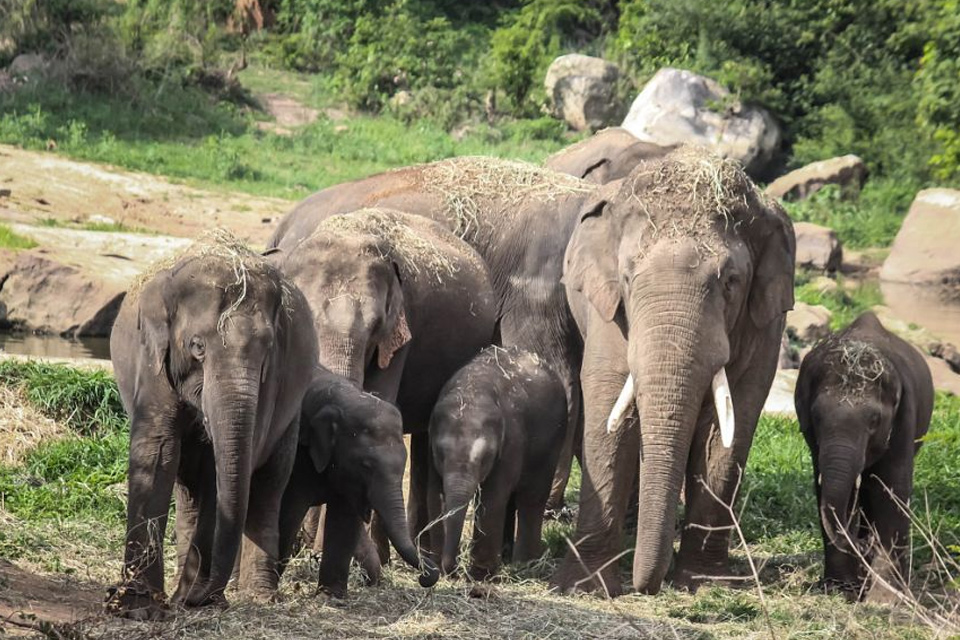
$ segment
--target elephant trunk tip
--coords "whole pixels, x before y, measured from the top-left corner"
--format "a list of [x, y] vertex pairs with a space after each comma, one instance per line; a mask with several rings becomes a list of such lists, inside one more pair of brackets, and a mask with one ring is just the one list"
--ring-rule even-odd
[[440, 570], [434, 562], [428, 558], [422, 558], [422, 571], [419, 580], [420, 587], [429, 588], [434, 586], [440, 578]]

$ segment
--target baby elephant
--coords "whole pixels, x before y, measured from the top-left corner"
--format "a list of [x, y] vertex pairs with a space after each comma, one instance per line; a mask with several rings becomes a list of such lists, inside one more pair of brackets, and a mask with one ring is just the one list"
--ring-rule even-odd
[[869, 574], [877, 578], [869, 588], [868, 599], [880, 602], [889, 600], [894, 596], [881, 582], [900, 588], [908, 583], [905, 553], [909, 545], [910, 521], [900, 505], [907, 505], [911, 495], [914, 458], [931, 419], [934, 392], [930, 372], [923, 358], [913, 347], [884, 329], [875, 315], [867, 312], [842, 331], [823, 341], [805, 358], [800, 369], [795, 398], [800, 426], [811, 452], [825, 553], [823, 584], [829, 589], [838, 589], [850, 599], [857, 599], [867, 586]]
[[[541, 551], [542, 518], [562, 442], [566, 417], [566, 396], [561, 381], [548, 365], [534, 354], [513, 348], [488, 347], [461, 369], [445, 384], [431, 417], [429, 429], [434, 467], [431, 472], [431, 505], [436, 512], [442, 492], [443, 530], [431, 529], [431, 546], [434, 553], [442, 548], [442, 569], [447, 575], [455, 571], [467, 505], [480, 488], [476, 510], [470, 576], [478, 581], [494, 575], [499, 568], [504, 542], [512, 542], [514, 512], [518, 521], [513, 561], [520, 562], [537, 558]], [[431, 513], [432, 522], [442, 514]]]

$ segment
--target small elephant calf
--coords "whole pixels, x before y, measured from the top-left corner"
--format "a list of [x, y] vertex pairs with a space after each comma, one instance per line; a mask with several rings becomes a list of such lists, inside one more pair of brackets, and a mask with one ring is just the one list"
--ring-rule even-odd
[[823, 585], [832, 590], [838, 589], [850, 599], [856, 599], [866, 590], [870, 575], [877, 578], [869, 588], [868, 599], [879, 602], [889, 601], [894, 595], [883, 586], [883, 581], [899, 589], [908, 582], [905, 553], [909, 545], [910, 519], [901, 506], [908, 505], [912, 489], [914, 457], [931, 419], [934, 392], [930, 372], [921, 355], [909, 344], [884, 329], [874, 314], [864, 313], [847, 328], [823, 341], [805, 358], [800, 369], [795, 398], [800, 426], [811, 452], [825, 553]]
[[[477, 581], [493, 576], [499, 568], [504, 542], [512, 542], [514, 512], [517, 520], [513, 561], [520, 562], [534, 559], [540, 555], [542, 519], [564, 434], [566, 419], [566, 395], [559, 377], [536, 355], [513, 348], [487, 347], [447, 382], [432, 413], [429, 429], [433, 463], [431, 474], [431, 507], [436, 511], [442, 493], [443, 527], [431, 529], [431, 546], [434, 554], [442, 548], [442, 569], [447, 575], [455, 571], [466, 510], [478, 490], [470, 574]], [[431, 513], [432, 522], [441, 514]]]
[[402, 558], [410, 565], [421, 570], [420, 585], [430, 587], [439, 579], [439, 569], [428, 559], [421, 560], [408, 531], [402, 492], [402, 482], [406, 459], [400, 412], [391, 404], [363, 391], [344, 377], [319, 368], [303, 399], [297, 451], [292, 473], [283, 495], [279, 519], [281, 571], [289, 558], [305, 515], [310, 507], [325, 504], [324, 547], [320, 568], [320, 585], [329, 594], [342, 598], [346, 594], [350, 562], [356, 551], [370, 578], [375, 581], [379, 574], [379, 559], [373, 549], [357, 543], [367, 540], [362, 521], [369, 521], [372, 509], [382, 518], [387, 535]]

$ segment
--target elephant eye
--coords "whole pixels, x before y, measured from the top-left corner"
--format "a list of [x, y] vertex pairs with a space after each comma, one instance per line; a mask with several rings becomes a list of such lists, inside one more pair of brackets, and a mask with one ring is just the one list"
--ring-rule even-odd
[[727, 294], [729, 294], [736, 290], [736, 289], [740, 284], [741, 280], [739, 274], [735, 273], [730, 273], [724, 278], [723, 283], [724, 289]]
[[198, 336], [193, 336], [190, 341], [190, 345], [189, 346], [192, 357], [201, 362], [203, 361], [205, 354], [205, 345], [203, 339]]

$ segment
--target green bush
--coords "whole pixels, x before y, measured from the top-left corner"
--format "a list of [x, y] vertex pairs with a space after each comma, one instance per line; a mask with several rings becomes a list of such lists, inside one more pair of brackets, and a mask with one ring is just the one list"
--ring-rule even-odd
[[0, 224], [0, 247], [11, 249], [30, 249], [38, 245], [31, 239], [20, 235], [16, 233], [6, 224]]

